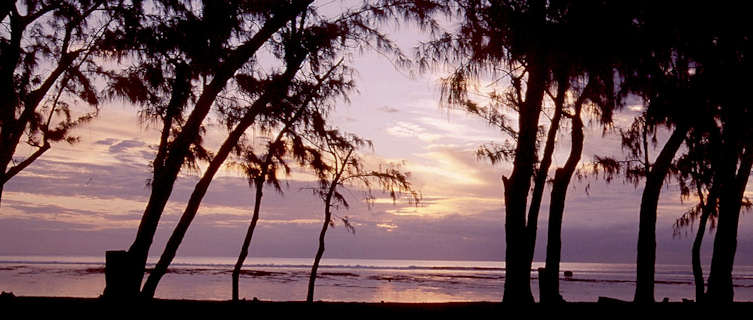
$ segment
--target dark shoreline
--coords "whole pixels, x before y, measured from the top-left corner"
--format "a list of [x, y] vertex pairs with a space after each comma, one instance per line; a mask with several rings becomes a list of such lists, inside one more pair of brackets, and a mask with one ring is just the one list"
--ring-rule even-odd
[[239, 302], [203, 300], [179, 300], [157, 299], [147, 302], [136, 302], [128, 303], [104, 301], [98, 298], [5, 296], [0, 301], [0, 315], [11, 314], [29, 315], [50, 314], [57, 316], [72, 316], [76, 318], [120, 318], [131, 315], [162, 316], [193, 316], [201, 314], [209, 314], [213, 320], [226, 315], [243, 315], [250, 318], [260, 316], [341, 319], [412, 317], [457, 317], [467, 319], [508, 316], [514, 311], [516, 320], [522, 315], [535, 318], [545, 316], [558, 318], [574, 316], [578, 319], [635, 316], [646, 315], [697, 318], [703, 315], [740, 314], [753, 314], [753, 302], [738, 302], [722, 305], [707, 305], [688, 302], [674, 302], [643, 305], [615, 301], [611, 302], [579, 302], [550, 305], [535, 304], [529, 305], [512, 305], [493, 302], [404, 303], [328, 302], [307, 303], [300, 301], [279, 302], [244, 300]]

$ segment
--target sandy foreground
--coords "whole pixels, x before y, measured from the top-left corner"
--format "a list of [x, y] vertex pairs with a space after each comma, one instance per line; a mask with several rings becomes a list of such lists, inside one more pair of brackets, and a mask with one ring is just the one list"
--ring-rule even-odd
[[377, 318], [391, 320], [396, 318], [427, 319], [435, 318], [464, 319], [489, 318], [558, 318], [597, 319], [648, 316], [666, 316], [674, 319], [750, 317], [753, 310], [753, 303], [748, 302], [725, 305], [703, 305], [692, 303], [658, 303], [651, 305], [639, 305], [617, 302], [584, 302], [555, 305], [514, 305], [490, 302], [434, 303], [409, 303], [293, 302], [239, 301], [173, 300], [157, 299], [147, 302], [120, 303], [103, 301], [97, 298], [51, 297], [6, 297], [0, 298], [0, 314], [14, 316], [3, 319], [21, 319], [37, 315], [51, 315], [57, 317], [116, 319], [121, 318], [162, 318], [166, 319], [199, 317], [211, 319], [234, 317], [277, 320], [290, 318], [307, 319], [366, 319]]

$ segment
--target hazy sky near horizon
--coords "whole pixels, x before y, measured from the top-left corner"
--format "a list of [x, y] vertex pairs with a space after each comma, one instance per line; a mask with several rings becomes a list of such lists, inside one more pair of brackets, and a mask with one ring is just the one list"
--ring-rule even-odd
[[[474, 156], [479, 144], [504, 141], [507, 137], [475, 117], [439, 106], [439, 71], [410, 76], [406, 70], [397, 70], [385, 56], [369, 53], [355, 56], [353, 66], [359, 71], [356, 79], [359, 92], [351, 96], [351, 104], [340, 103], [331, 118], [338, 127], [374, 141], [374, 149], [363, 152], [370, 163], [404, 161], [404, 167], [425, 199], [419, 207], [381, 197], [371, 209], [366, 206], [358, 189], [349, 191], [351, 210], [336, 212], [341, 216], [349, 216], [357, 231], [351, 235], [340, 224], [328, 232], [326, 258], [370, 258], [504, 260], [504, 210], [501, 176], [510, 172], [510, 164], [493, 165]], [[121, 102], [104, 105], [98, 119], [76, 131], [82, 141], [75, 145], [57, 144], [40, 159], [6, 185], [0, 210], [0, 255], [104, 255], [105, 250], [129, 248], [150, 191], [147, 185], [159, 129], [139, 123], [136, 107]], [[638, 213], [642, 185], [623, 184], [619, 179], [609, 184], [596, 179], [574, 180], [568, 194], [563, 227], [563, 262], [634, 262], [637, 237]], [[249, 255], [267, 257], [313, 257], [323, 214], [321, 202], [303, 187], [312, 185], [303, 173], [294, 173], [288, 180], [284, 195], [266, 189], [260, 220]], [[178, 254], [182, 256], [237, 256], [249, 219], [252, 205], [252, 191], [238, 169], [226, 168], [215, 178]], [[689, 264], [691, 236], [673, 236], [672, 223], [693, 204], [693, 199], [681, 202], [676, 181], [670, 181], [662, 191], [657, 228], [657, 263]], [[151, 255], [159, 255], [198, 178], [198, 173], [185, 172], [178, 181], [161, 221]], [[592, 123], [587, 134], [582, 163], [593, 160], [593, 155], [622, 156], [616, 132], [604, 134]], [[740, 219], [737, 264], [753, 265], [753, 218], [745, 212]], [[541, 211], [536, 260], [543, 260], [546, 241], [548, 188]], [[408, 53], [419, 37], [411, 27], [402, 27], [392, 33]], [[561, 131], [552, 169], [564, 162], [569, 151], [568, 127]], [[215, 150], [226, 131], [212, 121], [206, 140], [210, 150]], [[627, 107], [616, 116], [615, 126], [628, 126], [637, 110]], [[707, 234], [703, 255], [708, 260], [714, 233]]]

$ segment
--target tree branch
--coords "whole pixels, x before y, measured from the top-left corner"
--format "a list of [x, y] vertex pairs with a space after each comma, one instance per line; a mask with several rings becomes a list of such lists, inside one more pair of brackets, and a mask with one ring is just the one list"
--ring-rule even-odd
[[12, 167], [5, 173], [4, 173], [0, 179], [0, 184], [4, 184], [6, 182], [21, 171], [27, 167], [49, 149], [50, 149], [50, 145], [46, 140], [43, 145], [36, 150], [35, 152], [20, 163]]

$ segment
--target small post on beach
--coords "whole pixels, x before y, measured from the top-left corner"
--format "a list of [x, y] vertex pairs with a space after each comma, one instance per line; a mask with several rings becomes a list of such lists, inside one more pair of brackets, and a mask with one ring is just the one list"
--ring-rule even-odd
[[129, 275], [131, 265], [127, 251], [121, 250], [116, 250], [114, 251], [106, 251], [106, 255], [105, 276], [106, 286], [102, 297], [108, 300], [121, 300], [135, 295], [129, 294], [131, 283]]

